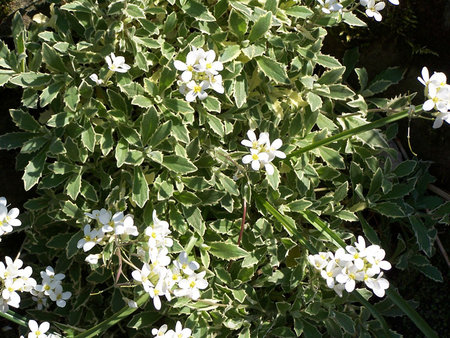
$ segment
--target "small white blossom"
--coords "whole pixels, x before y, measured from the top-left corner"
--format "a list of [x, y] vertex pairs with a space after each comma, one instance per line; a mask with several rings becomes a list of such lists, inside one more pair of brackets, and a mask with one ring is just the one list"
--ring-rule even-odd
[[72, 295], [70, 291], [64, 292], [63, 293], [63, 289], [61, 285], [57, 285], [54, 289], [49, 292], [49, 296], [52, 301], [55, 301], [57, 306], [60, 307], [65, 307], [66, 303], [66, 299], [67, 301], [71, 296]]
[[89, 77], [90, 79], [98, 85], [99, 85], [103, 84], [103, 80], [101, 79], [99, 79], [98, 75], [94, 73], [93, 75], [92, 73]]
[[208, 95], [205, 90], [210, 87], [209, 86], [209, 82], [207, 81], [202, 81], [198, 84], [194, 81], [192, 80], [186, 84], [187, 89], [188, 87], [188, 91], [186, 94], [186, 101], [190, 102], [195, 101], [197, 97], [201, 100], [205, 100]]
[[181, 322], [179, 321], [177, 321], [175, 329], [175, 331], [171, 330], [168, 331], [166, 335], [167, 337], [180, 338], [187, 338], [191, 337], [192, 332], [191, 329], [187, 328], [183, 328]]
[[85, 259], [85, 261], [89, 263], [90, 264], [98, 264], [98, 260], [100, 259], [101, 255], [102, 254], [92, 254], [88, 255]]
[[200, 296], [200, 290], [207, 288], [208, 282], [204, 278], [206, 272], [204, 271], [197, 274], [195, 273], [189, 276], [185, 279], [182, 279], [178, 284], [179, 288], [174, 291], [175, 295], [178, 297], [186, 296], [196, 301]]
[[86, 224], [83, 231], [84, 231], [84, 237], [77, 242], [77, 248], [83, 248], [84, 252], [86, 252], [92, 249], [95, 245], [101, 241], [103, 237], [103, 233], [102, 231], [98, 231], [94, 229], [91, 230], [90, 224]]
[[168, 328], [167, 324], [163, 324], [159, 329], [153, 328], [151, 332], [154, 337], [166, 337], [166, 333]]
[[46, 338], [49, 336], [45, 334], [49, 329], [51, 325], [47, 322], [44, 322], [39, 325], [38, 324], [35, 320], [30, 320], [28, 323], [29, 328], [31, 332], [29, 333], [28, 334], [28, 338]]
[[184, 252], [181, 252], [177, 260], [175, 261], [174, 262], [174, 266], [178, 269], [182, 271], [187, 275], [192, 275], [200, 266], [197, 262], [193, 261], [189, 261], [189, 259], [186, 252], [182, 251]]
[[341, 11], [343, 7], [339, 2], [338, 0], [317, 0], [322, 7], [322, 11], [326, 14], [330, 14], [332, 12], [336, 12]]
[[17, 218], [19, 214], [19, 209], [17, 208], [13, 208], [8, 211], [7, 205], [7, 201], [5, 197], [0, 197], [0, 238], [3, 234], [7, 233], [12, 232], [13, 228], [13, 227], [21, 225], [21, 221]]
[[385, 3], [383, 2], [376, 2], [376, 0], [362, 0], [360, 1], [361, 5], [362, 5], [366, 7], [366, 13], [368, 17], [373, 17], [376, 21], [380, 22], [382, 20], [382, 16], [379, 12], [385, 7]]
[[106, 57], [105, 59], [108, 65], [109, 70], [116, 72], [123, 73], [127, 72], [131, 67], [125, 63], [125, 58], [122, 56], [118, 56], [116, 57], [114, 53], [111, 53], [111, 55]]

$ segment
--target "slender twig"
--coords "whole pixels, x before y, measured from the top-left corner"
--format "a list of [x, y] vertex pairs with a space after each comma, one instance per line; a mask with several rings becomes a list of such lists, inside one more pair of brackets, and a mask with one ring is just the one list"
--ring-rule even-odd
[[244, 228], [246, 218], [246, 214], [247, 208], [246, 200], [244, 197], [243, 202], [243, 213], [241, 227], [239, 237], [237, 243], [237, 244], [239, 247], [242, 239]]
[[121, 251], [119, 246], [118, 245], [116, 250], [119, 261], [119, 266], [116, 274], [115, 283], [113, 284], [117, 285], [119, 279], [121, 274], [122, 274], [122, 258]]

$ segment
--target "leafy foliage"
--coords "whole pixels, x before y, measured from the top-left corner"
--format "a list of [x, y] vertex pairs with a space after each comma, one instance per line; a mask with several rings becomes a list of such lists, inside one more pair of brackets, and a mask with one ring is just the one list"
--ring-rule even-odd
[[[404, 73], [398, 68], [387, 69], [369, 82], [365, 68], [357, 68], [357, 51], [342, 61], [320, 52], [327, 26], [339, 23], [337, 15], [327, 22], [320, 9], [283, 1], [134, 1], [76, 0], [53, 7], [48, 22], [24, 27], [19, 13], [14, 20], [15, 51], [0, 42], [0, 83], [23, 88], [22, 107], [11, 111], [13, 122], [23, 131], [0, 136], [1, 149], [21, 148], [16, 167], [22, 171], [25, 190], [36, 187], [40, 197], [26, 204], [31, 225], [24, 248], [39, 259], [40, 265], [54, 263], [58, 271], [67, 273], [73, 286], [73, 300], [64, 308], [51, 312], [31, 312], [35, 317], [63, 323], [98, 333], [118, 322], [129, 336], [143, 336], [146, 328], [184, 316], [196, 336], [224, 335], [255, 336], [316, 336], [324, 332], [331, 336], [385, 334], [387, 329], [371, 319], [364, 302], [371, 295], [361, 291], [360, 303], [351, 302], [352, 296], [337, 297], [334, 292], [321, 285], [321, 279], [307, 263], [308, 252], [336, 246], [336, 241], [308, 224], [310, 219], [323, 218], [341, 241], [351, 238], [353, 233], [364, 233], [370, 241], [384, 246], [398, 269], [417, 268], [433, 280], [443, 280], [438, 270], [429, 264], [438, 223], [448, 223], [448, 207], [436, 198], [424, 199], [425, 188], [432, 178], [427, 172], [427, 164], [419, 161], [397, 162], [397, 152], [388, 145], [395, 132], [370, 129], [358, 134], [351, 131], [379, 118], [377, 112], [408, 108], [411, 95], [390, 99], [374, 97], [399, 81]], [[186, 250], [200, 259], [211, 284], [196, 304], [179, 298], [165, 304], [159, 315], [137, 289], [133, 292], [143, 311], [124, 319], [134, 311], [125, 311], [122, 294], [130, 296], [129, 289], [116, 287], [114, 272], [118, 263], [90, 270], [77, 248], [85, 212], [102, 208], [133, 214], [140, 233], [150, 222], [153, 208], [173, 226], [174, 252]], [[225, 94], [211, 94], [205, 101], [188, 103], [177, 90], [174, 60], [183, 59], [192, 47], [215, 50], [225, 68], [222, 73]], [[288, 160], [275, 162], [278, 169], [270, 177], [241, 165], [243, 150], [239, 143], [249, 128], [269, 132], [272, 138], [282, 138]], [[112, 52], [123, 56], [132, 69], [125, 73], [110, 74], [104, 58]], [[313, 145], [331, 136], [348, 131], [348, 135], [322, 147]], [[344, 79], [355, 70], [361, 87], [352, 89]], [[344, 14], [343, 21], [350, 25], [361, 26], [358, 18]], [[240, 227], [245, 202], [247, 220], [241, 242]], [[88, 77], [94, 73], [106, 81], [98, 86]], [[104, 255], [114, 256], [113, 245], [105, 247]], [[306, 146], [312, 146], [309, 152], [295, 153]], [[403, 231], [394, 231], [390, 225], [395, 222]], [[387, 241], [393, 236], [399, 236], [396, 244]]]

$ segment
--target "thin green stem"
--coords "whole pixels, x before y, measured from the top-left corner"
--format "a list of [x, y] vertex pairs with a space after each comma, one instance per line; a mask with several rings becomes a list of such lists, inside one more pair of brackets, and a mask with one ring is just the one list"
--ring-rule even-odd
[[[408, 109], [398, 113], [388, 116], [367, 124], [354, 128], [346, 130], [327, 138], [314, 142], [309, 145], [302, 148], [294, 151], [287, 155], [287, 158], [291, 158], [297, 156], [314, 149], [331, 143], [340, 140], [346, 139], [354, 135], [374, 129], [379, 128], [390, 123], [394, 122], [409, 116], [410, 112], [410, 109]], [[421, 111], [421, 107], [417, 107], [415, 111]]]
[[[99, 336], [100, 334], [116, 324], [137, 310], [137, 308], [130, 308], [127, 304], [126, 306], [102, 322], [98, 324], [90, 329], [83, 332], [75, 336], [74, 338], [79, 338]], [[137, 301], [138, 307], [144, 304], [149, 298], [149, 294], [146, 293], [140, 297]]]
[[0, 311], [0, 315], [10, 321], [22, 326], [27, 327], [28, 327], [27, 320], [27, 318], [20, 315], [10, 310], [9, 310], [5, 313], [4, 313]]

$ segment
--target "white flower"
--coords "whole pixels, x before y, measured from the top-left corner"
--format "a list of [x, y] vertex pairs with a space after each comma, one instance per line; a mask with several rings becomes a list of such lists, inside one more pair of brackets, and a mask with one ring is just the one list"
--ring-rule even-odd
[[47, 266], [45, 271], [41, 271], [40, 273], [41, 277], [43, 280], [43, 282], [58, 282], [62, 281], [65, 277], [65, 275], [61, 273], [55, 274], [54, 270], [51, 266]]
[[319, 254], [313, 255], [309, 255], [308, 258], [309, 263], [315, 267], [316, 269], [321, 270], [327, 266], [328, 262], [328, 261], [330, 257], [329, 253], [325, 252], [319, 252]]
[[139, 235], [139, 233], [136, 226], [134, 226], [134, 221], [132, 216], [130, 215], [126, 215], [123, 219], [121, 223], [116, 228], [116, 233], [121, 232], [124, 234], [128, 235], [137, 236]]
[[181, 322], [179, 321], [177, 321], [175, 329], [175, 331], [171, 330], [168, 331], [166, 335], [167, 337], [180, 338], [187, 338], [191, 337], [192, 332], [191, 329], [187, 328], [183, 328]]
[[31, 332], [28, 334], [28, 338], [45, 338], [49, 337], [45, 334], [49, 329], [51, 325], [47, 322], [44, 322], [39, 325], [38, 324], [35, 320], [30, 320], [28, 323], [29, 328]]
[[262, 147], [268, 142], [270, 142], [269, 139], [269, 134], [266, 132], [261, 133], [258, 139], [257, 138], [255, 133], [254, 130], [249, 130], [247, 133], [248, 140], [242, 140], [241, 143], [243, 145], [250, 148], [259, 150]]
[[108, 65], [109, 70], [116, 72], [123, 73], [127, 72], [131, 67], [125, 63], [125, 60], [123, 56], [120, 56], [116, 57], [114, 53], [111, 53], [111, 55], [106, 57], [105, 59]]
[[399, 0], [387, 0], [394, 5], [399, 5]]
[[224, 88], [222, 84], [222, 76], [220, 75], [209, 76], [209, 82], [210, 88], [219, 93], [222, 94], [224, 93]]
[[450, 110], [449, 112], [443, 113], [442, 112], [437, 115], [433, 124], [433, 128], [439, 128], [442, 126], [443, 122], [444, 121], [450, 124]]
[[141, 270], [136, 270], [132, 272], [132, 277], [137, 281], [143, 285], [145, 291], [148, 292], [153, 286], [152, 282], [149, 279], [151, 271], [150, 266], [146, 263], [145, 262]]
[[343, 7], [338, 1], [339, 0], [317, 0], [322, 7], [322, 11], [327, 14], [329, 14], [332, 12], [334, 12], [341, 11]]
[[442, 113], [446, 113], [450, 107], [450, 86], [446, 85], [442, 87], [437, 87], [430, 84], [428, 90], [428, 99], [423, 105], [423, 111], [429, 111], [435, 108]]
[[152, 287], [147, 291], [152, 299], [153, 299], [153, 303], [156, 310], [160, 310], [161, 308], [161, 303], [160, 296], [161, 296], [165, 295], [168, 300], [170, 300], [170, 295], [167, 289], [167, 285], [164, 283], [164, 279], [160, 279], [156, 285], [155, 287]]
[[360, 271], [356, 265], [350, 263], [345, 267], [341, 270], [341, 271], [336, 277], [336, 281], [340, 283], [341, 284], [345, 284], [345, 287], [346, 291], [350, 293], [354, 290], [356, 283], [356, 281], [360, 281], [364, 280], [364, 275], [365, 275], [363, 271]]
[[59, 307], [65, 307], [66, 303], [66, 299], [67, 301], [71, 296], [72, 295], [70, 291], [65, 292], [64, 293], [61, 285], [57, 285], [53, 290], [49, 292], [49, 296], [52, 301], [56, 301], [56, 305]]
[[177, 297], [187, 296], [196, 301], [200, 296], [200, 290], [207, 288], [208, 282], [204, 278], [206, 272], [204, 271], [197, 274], [192, 274], [186, 279], [182, 279], [178, 284], [180, 289], [176, 289], [174, 292]]
[[383, 297], [385, 294], [385, 290], [389, 288], [389, 282], [384, 278], [382, 278], [383, 273], [380, 273], [377, 278], [369, 278], [369, 279], [365, 281], [365, 283], [368, 287], [372, 289], [375, 294], [379, 297]]
[[381, 270], [390, 270], [392, 266], [388, 261], [383, 260], [385, 256], [385, 251], [377, 245], [371, 245], [366, 249], [367, 255], [366, 254], [366, 259], [371, 265], [367, 270], [371, 275], [379, 274]]
[[378, 22], [382, 20], [382, 15], [378, 12], [385, 8], [385, 3], [383, 2], [377, 2], [376, 4], [376, 0], [361, 0], [360, 3], [367, 8], [366, 13], [368, 17], [372, 17]]
[[328, 287], [330, 288], [334, 288], [335, 282], [335, 278], [341, 271], [341, 267], [337, 265], [335, 261], [331, 260], [332, 261], [329, 261], [326, 267], [326, 268], [321, 270], [321, 275], [326, 281]]
[[90, 79], [98, 85], [100, 85], [104, 82], [103, 81], [102, 79], [99, 79], [98, 75], [94, 73], [95, 74], [91, 74], [89, 77]]
[[181, 252], [177, 260], [173, 262], [175, 267], [180, 270], [181, 270], [187, 275], [192, 275], [200, 266], [197, 262], [193, 261], [189, 261], [189, 259], [186, 252], [182, 251], [184, 252]]
[[205, 53], [203, 49], [199, 48], [199, 50], [192, 46], [192, 51], [189, 52], [186, 57], [186, 63], [179, 60], [174, 60], [174, 65], [177, 70], [183, 71], [181, 76], [181, 80], [185, 82], [189, 82], [193, 76], [193, 72], [197, 70], [199, 67], [198, 63], [200, 59], [204, 57]]
[[223, 66], [221, 62], [217, 61], [214, 61], [216, 56], [214, 50], [210, 50], [205, 53], [205, 55], [203, 59], [202, 57], [199, 61], [200, 68], [199, 71], [201, 72], [205, 72], [207, 76], [212, 75], [214, 75], [213, 76], [218, 74], [218, 72], [223, 70]]
[[168, 328], [167, 324], [163, 324], [159, 329], [153, 328], [152, 331], [152, 335], [155, 337], [166, 337], [166, 333]]
[[249, 155], [245, 155], [242, 159], [243, 164], [247, 164], [251, 162], [251, 166], [253, 170], [259, 170], [261, 166], [261, 162], [268, 162], [269, 160], [269, 156], [267, 153], [263, 152], [259, 152], [259, 150], [255, 149], [251, 148], [253, 149], [250, 149], [251, 154]]
[[89, 263], [90, 264], [98, 264], [98, 260], [100, 259], [101, 255], [102, 254], [92, 254], [88, 255], [85, 259], [85, 261]]
[[103, 237], [103, 233], [102, 231], [98, 231], [94, 229], [91, 230], [90, 224], [86, 224], [84, 228], [84, 237], [77, 242], [77, 248], [83, 248], [84, 252], [86, 252], [92, 249], [96, 244], [100, 242]]
[[281, 139], [275, 139], [271, 144], [269, 139], [267, 139], [266, 144], [266, 152], [268, 153], [269, 157], [269, 161], [271, 161], [276, 157], [283, 159], [287, 157], [286, 156], [284, 152], [277, 150], [282, 146], [282, 142]]
[[191, 102], [195, 101], [197, 97], [201, 100], [204, 100], [208, 95], [205, 91], [209, 86], [209, 82], [207, 81], [201, 81], [199, 85], [194, 81], [192, 80], [186, 84], [186, 86], [189, 90], [186, 94], [186, 101]]
[[5, 233], [9, 233], [13, 230], [13, 226], [19, 226], [21, 225], [21, 221], [17, 218], [19, 214], [19, 209], [17, 208], [12, 208], [12, 209], [8, 211], [7, 206], [7, 201], [5, 197], [0, 197], [0, 236]]
[[153, 226], [148, 226], [145, 230], [145, 235], [148, 236], [148, 245], [150, 248], [166, 246], [164, 247], [172, 247], [173, 243], [173, 240], [167, 236], [171, 233], [168, 222], [164, 221], [158, 219], [156, 212], [156, 210], [153, 210], [152, 219], [153, 217]]

